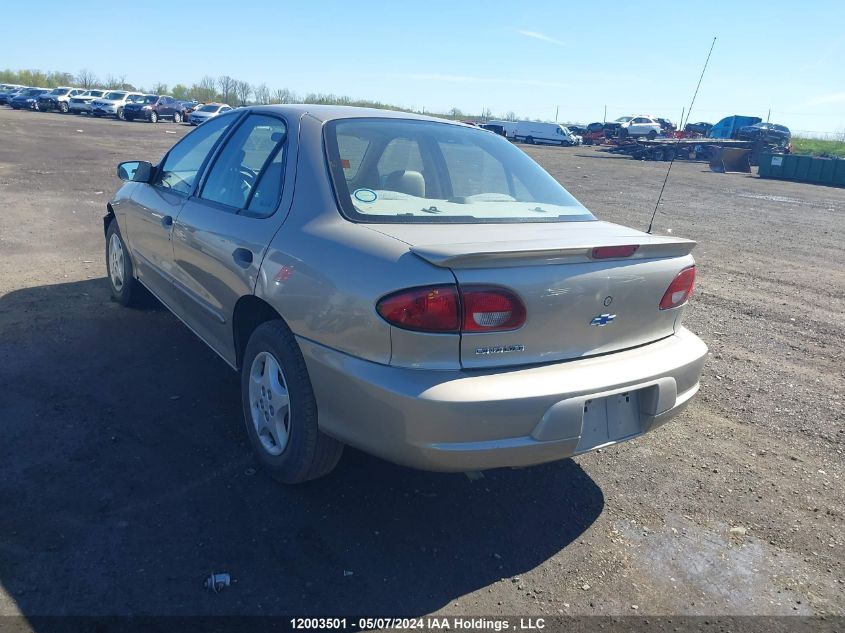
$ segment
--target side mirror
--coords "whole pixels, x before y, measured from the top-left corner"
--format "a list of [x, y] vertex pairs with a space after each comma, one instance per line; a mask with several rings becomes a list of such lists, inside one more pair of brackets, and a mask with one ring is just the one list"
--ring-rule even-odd
[[117, 175], [121, 180], [129, 182], [137, 182], [148, 183], [152, 180], [153, 165], [146, 161], [128, 161], [120, 163], [117, 167]]

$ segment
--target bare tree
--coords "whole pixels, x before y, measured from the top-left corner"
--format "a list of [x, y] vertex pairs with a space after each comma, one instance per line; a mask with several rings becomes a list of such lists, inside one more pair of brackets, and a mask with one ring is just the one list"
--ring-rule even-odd
[[198, 84], [194, 84], [191, 89], [190, 92], [191, 97], [203, 103], [214, 101], [217, 96], [215, 79], [209, 76], [204, 76]]
[[88, 89], [92, 88], [98, 85], [99, 81], [95, 74], [91, 71], [87, 69], [82, 69], [77, 76], [76, 79], [77, 84], [83, 88]]
[[237, 80], [227, 75], [218, 77], [217, 84], [223, 102], [228, 104], [233, 102], [236, 96], [236, 92]]
[[449, 111], [449, 115], [455, 118], [459, 118], [464, 116], [462, 111], [458, 108], [454, 107]]
[[299, 100], [296, 94], [285, 88], [286, 89], [278, 89], [273, 93], [272, 102], [282, 104], [295, 103]]
[[266, 84], [262, 83], [262, 84], [254, 88], [254, 94], [256, 103], [261, 104], [270, 104], [270, 91]]
[[509, 111], [504, 117], [505, 120], [510, 121], [516, 121], [517, 117], [515, 113], [513, 111]]
[[113, 75], [110, 74], [105, 77], [104, 82], [104, 87], [108, 89], [114, 89], [119, 88], [121, 84], [121, 80]]
[[481, 117], [485, 122], [489, 120], [492, 116], [492, 112], [490, 108], [486, 108], [482, 110]]
[[159, 83], [154, 84], [152, 88], [151, 92], [158, 95], [166, 94], [169, 92], [167, 83], [157, 82]]
[[237, 81], [235, 89], [239, 100], [240, 105], [247, 105], [250, 97], [253, 92], [252, 86], [246, 81]]

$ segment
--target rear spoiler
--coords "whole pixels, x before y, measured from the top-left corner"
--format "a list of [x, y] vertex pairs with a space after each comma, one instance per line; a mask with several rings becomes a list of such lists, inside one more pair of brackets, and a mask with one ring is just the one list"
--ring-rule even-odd
[[599, 260], [604, 261], [620, 261], [658, 259], [687, 256], [696, 245], [696, 241], [664, 236], [648, 236], [634, 237], [630, 236], [603, 237], [600, 243], [589, 243], [561, 246], [557, 240], [541, 240], [501, 242], [465, 243], [411, 246], [411, 252], [435, 266], [447, 268], [487, 268], [505, 265], [543, 265], [555, 263], [579, 263], [595, 261], [592, 255], [594, 247], [637, 245], [637, 249], [631, 256]]

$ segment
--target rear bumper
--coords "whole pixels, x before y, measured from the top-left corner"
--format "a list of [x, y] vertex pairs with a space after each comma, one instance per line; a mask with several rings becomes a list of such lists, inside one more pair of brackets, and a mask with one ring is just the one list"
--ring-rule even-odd
[[[322, 430], [346, 443], [393, 462], [426, 470], [461, 471], [528, 465], [557, 460], [636, 437], [663, 424], [682, 411], [699, 388], [699, 379], [707, 352], [707, 345], [683, 327], [677, 334], [646, 346], [602, 356], [540, 366], [479, 371], [413, 370], [382, 365], [352, 357], [304, 339], [299, 339], [316, 395]], [[607, 407], [607, 417], [597, 423], [595, 413], [585, 414], [585, 405]], [[609, 412], [614, 407], [627, 407], [621, 414]]]

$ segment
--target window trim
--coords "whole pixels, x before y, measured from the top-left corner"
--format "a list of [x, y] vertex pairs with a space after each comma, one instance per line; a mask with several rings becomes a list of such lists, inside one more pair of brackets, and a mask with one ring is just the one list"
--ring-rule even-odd
[[[198, 169], [196, 178], [189, 192], [182, 192], [151, 182], [150, 186], [154, 188], [164, 190], [176, 195], [182, 196], [186, 199], [195, 196], [198, 185], [204, 178], [205, 173], [210, 157], [215, 154], [220, 145], [238, 125], [237, 118], [244, 116], [240, 113], [233, 115], [236, 119], [221, 135], [215, 143], [211, 150], [206, 156]], [[180, 145], [202, 128], [198, 127], [186, 135], [170, 148], [155, 167], [154, 180], [158, 179], [162, 167], [172, 152]]]
[[[285, 139], [276, 148], [265, 162], [256, 178], [256, 186], [260, 181], [262, 176], [281, 148], [289, 147], [290, 132], [291, 128], [286, 118], [280, 114], [260, 111], [246, 111], [247, 113], [236, 122], [217, 146], [210, 152], [202, 166], [202, 175], [197, 180], [193, 191], [189, 197], [193, 197], [199, 202], [212, 206], [223, 212], [258, 219], [265, 219], [273, 217], [278, 211], [282, 200], [285, 187], [288, 156], [290, 152], [286, 151], [283, 159], [281, 172], [282, 176], [282, 182], [273, 211], [267, 215], [250, 212], [248, 208], [253, 196], [256, 187], [254, 187], [247, 199], [245, 207], [235, 207], [201, 197], [201, 193], [205, 186], [208, 176], [222, 153], [238, 129], [252, 116], [257, 115], [278, 119], [285, 125]], [[222, 113], [213, 118], [224, 116], [228, 113]], [[231, 109], [233, 113], [237, 109]]]

